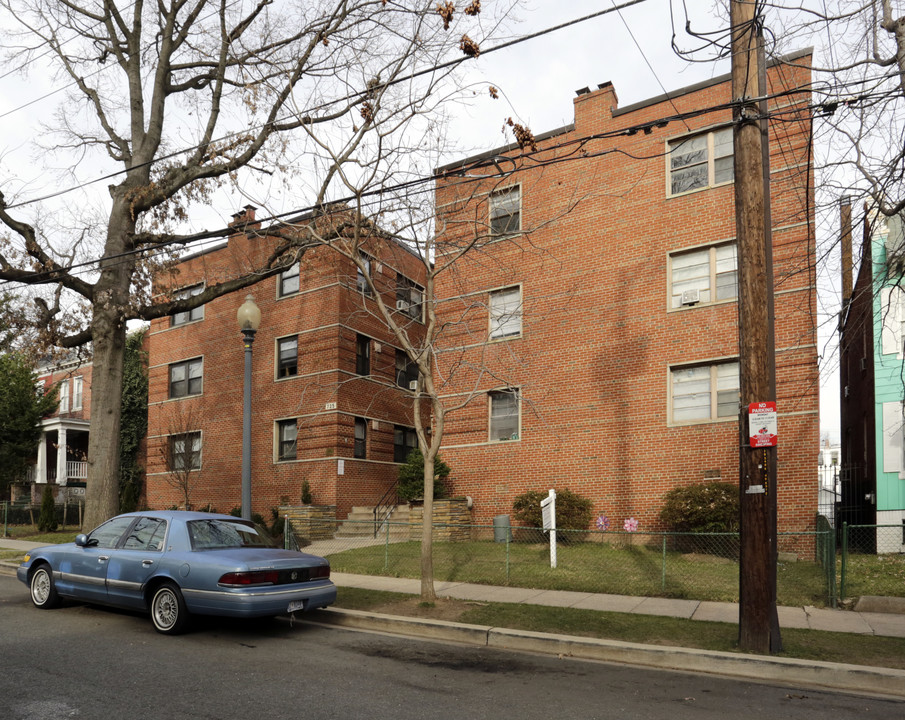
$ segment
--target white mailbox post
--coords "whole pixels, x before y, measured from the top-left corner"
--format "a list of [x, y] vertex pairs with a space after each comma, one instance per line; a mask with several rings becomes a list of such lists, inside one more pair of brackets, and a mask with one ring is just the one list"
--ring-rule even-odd
[[556, 553], [556, 519], [555, 506], [556, 494], [554, 489], [550, 489], [548, 497], [541, 501], [541, 505], [543, 525], [543, 530], [549, 532], [550, 538], [550, 558], [551, 568], [556, 568], [557, 564]]

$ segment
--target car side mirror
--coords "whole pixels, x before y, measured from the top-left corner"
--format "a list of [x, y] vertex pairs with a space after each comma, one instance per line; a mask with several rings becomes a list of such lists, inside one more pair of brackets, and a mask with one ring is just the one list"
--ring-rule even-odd
[[88, 547], [88, 536], [85, 534], [78, 534], [75, 539], [75, 545], [81, 547]]

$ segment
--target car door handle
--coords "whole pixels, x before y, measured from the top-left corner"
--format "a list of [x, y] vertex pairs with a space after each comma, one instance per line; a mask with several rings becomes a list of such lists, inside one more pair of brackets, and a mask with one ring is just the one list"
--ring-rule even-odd
[[100, 556], [98, 557], [98, 561], [99, 563], [106, 562], [109, 558], [109, 556]]
[[149, 559], [147, 559], [142, 561], [143, 568], [144, 567], [149, 567], [153, 565], [154, 561]]

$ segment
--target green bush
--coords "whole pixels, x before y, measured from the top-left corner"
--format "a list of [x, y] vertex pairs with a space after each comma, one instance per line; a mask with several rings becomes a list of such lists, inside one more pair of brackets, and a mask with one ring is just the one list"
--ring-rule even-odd
[[700, 533], [722, 533], [738, 531], [740, 510], [738, 488], [733, 484], [721, 482], [695, 484], [674, 488], [666, 493], [659, 517], [661, 522], [674, 532]]
[[[424, 459], [421, 450], [416, 448], [411, 450], [404, 464], [399, 467], [397, 493], [400, 500], [409, 501], [424, 498]], [[448, 490], [446, 486], [446, 479], [450, 473], [450, 468], [437, 455], [434, 460], [434, 499], [442, 499], [448, 497]]]
[[[566, 489], [556, 491], [556, 529], [566, 531], [557, 538], [566, 543], [583, 541], [587, 536], [592, 517], [592, 500]], [[542, 528], [543, 524], [540, 502], [548, 496], [547, 492], [531, 490], [516, 497], [513, 502], [513, 512], [515, 519], [531, 528]]]
[[54, 495], [51, 487], [48, 483], [43, 490], [41, 508], [38, 523], [38, 530], [43, 533], [56, 531], [58, 527], [56, 517]]

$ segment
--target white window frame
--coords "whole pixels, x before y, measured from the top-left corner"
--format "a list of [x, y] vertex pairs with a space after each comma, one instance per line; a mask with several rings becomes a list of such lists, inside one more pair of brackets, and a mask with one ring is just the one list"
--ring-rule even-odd
[[[718, 362], [676, 365], [669, 367], [668, 386], [668, 400], [669, 420], [671, 425], [684, 425], [726, 421], [738, 418], [740, 393], [739, 363], [737, 359]], [[725, 393], [735, 390], [730, 413], [720, 411], [727, 406]], [[689, 410], [706, 407], [706, 415], [700, 412], [694, 417]], [[683, 407], [676, 409], [676, 400], [680, 400]], [[727, 372], [734, 367], [735, 373]], [[720, 396], [721, 392], [724, 396], [722, 402]]]
[[[168, 436], [169, 450], [171, 455], [172, 471], [176, 472], [193, 471], [200, 471], [202, 467], [202, 431], [187, 431], [189, 432], [175, 433]], [[179, 441], [183, 443], [183, 451], [177, 452], [176, 445]], [[184, 461], [187, 456], [191, 462], [191, 467], [187, 468], [184, 465]], [[185, 443], [191, 440], [192, 446], [186, 452]], [[181, 464], [177, 464], [177, 458], [180, 459]]]
[[[274, 454], [275, 462], [292, 462], [298, 459], [298, 418], [282, 418], [274, 421], [274, 437], [275, 441]], [[282, 454], [283, 439], [282, 428], [291, 426], [295, 428], [295, 434], [294, 445], [295, 451], [293, 457], [283, 457]]]
[[522, 322], [523, 312], [522, 289], [521, 285], [517, 285], [489, 292], [488, 302], [489, 328], [489, 336], [491, 340], [500, 340], [521, 337], [522, 333]]
[[83, 391], [84, 387], [83, 376], [77, 376], [73, 378], [72, 408], [75, 411], [83, 409]]
[[899, 478], [905, 479], [905, 410], [901, 401], [895, 401], [882, 403], [882, 428], [883, 472], [896, 473]]
[[895, 354], [898, 359], [905, 357], [905, 289], [897, 285], [880, 288], [880, 326], [881, 355]]
[[[667, 197], [674, 197], [732, 183], [734, 178], [731, 164], [729, 167], [728, 180], [726, 176], [726, 159], [730, 158], [734, 164], [732, 145], [733, 127], [717, 127], [711, 130], [687, 135], [667, 142], [666, 165], [666, 183]], [[674, 191], [674, 173], [692, 168], [706, 168], [706, 183]], [[730, 152], [725, 154], [727, 137]], [[674, 163], [685, 162], [677, 167]], [[701, 144], [704, 147], [693, 147]]]
[[70, 382], [68, 377], [59, 383], [58, 406], [58, 413], [68, 413], [70, 410]]
[[[668, 311], [684, 310], [696, 307], [736, 301], [738, 297], [738, 257], [737, 242], [724, 242], [670, 253], [668, 257], [668, 286], [669, 290]], [[684, 290], [697, 290], [699, 298], [694, 305], [682, 305], [682, 295]], [[729, 287], [724, 280], [731, 275], [735, 277], [732, 286], [734, 290], [731, 295], [723, 293], [722, 297], [717, 297], [722, 288]], [[685, 264], [689, 259], [698, 259], [697, 265]], [[702, 268], [697, 275], [692, 275], [694, 267]]]
[[[522, 207], [521, 186], [518, 184], [498, 189], [491, 192], [488, 197], [488, 224], [489, 234], [494, 237], [504, 238], [520, 234], [522, 230]], [[495, 229], [494, 224], [497, 219], [504, 218], [510, 218], [499, 228]], [[510, 227], [515, 216], [515, 227]], [[513, 211], [511, 205], [517, 205]], [[516, 200], [511, 200], [514, 195]]]
[[[168, 364], [168, 399], [178, 399], [186, 397], [195, 397], [203, 394], [204, 379], [204, 365], [202, 356]], [[174, 368], [179, 366], [184, 366], [186, 374], [184, 382], [186, 386], [186, 394], [174, 395], [172, 391], [173, 387], [172, 373]], [[200, 388], [197, 393], [190, 392], [190, 381], [192, 378], [189, 374], [190, 368], [196, 364], [200, 367], [200, 372], [197, 376], [200, 380]]]
[[[277, 280], [277, 297], [282, 298], [297, 295], [300, 291], [300, 262], [297, 261], [280, 273]], [[295, 289], [287, 291], [285, 287], [286, 282], [294, 279], [295, 283]]]
[[[200, 321], [204, 319], [204, 304], [191, 310], [176, 312], [170, 316], [170, 327], [177, 327]], [[174, 299], [185, 299], [199, 294], [204, 291], [205, 287], [204, 283], [200, 283], [182, 288], [174, 293]]]
[[359, 257], [362, 263], [365, 267], [366, 272], [362, 272], [361, 268], [356, 265], [356, 288], [359, 293], [367, 297], [372, 297], [372, 290], [367, 281], [367, 276], [371, 276], [373, 282], [372, 268], [373, 258], [365, 252], [359, 250]]
[[[298, 334], [275, 338], [275, 380], [282, 380], [298, 376]], [[291, 340], [295, 340], [295, 371], [284, 375], [281, 374], [282, 362], [282, 344]]]
[[[488, 440], [492, 443], [497, 443], [517, 441], [521, 439], [521, 412], [522, 402], [519, 388], [504, 388], [488, 392]], [[496, 402], [504, 400], [507, 396], [514, 397], [516, 412], [516, 433], [510, 433], [509, 437], [494, 437], [500, 433], [494, 431], [495, 406]], [[508, 413], [505, 417], [510, 417], [513, 413]], [[499, 417], [503, 417], [501, 413]]]

